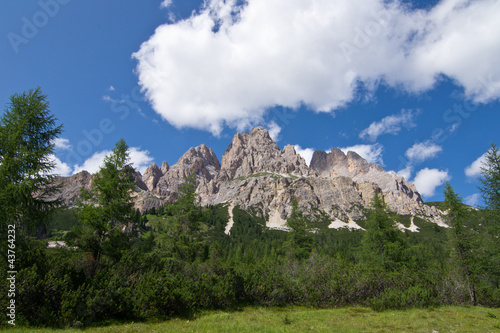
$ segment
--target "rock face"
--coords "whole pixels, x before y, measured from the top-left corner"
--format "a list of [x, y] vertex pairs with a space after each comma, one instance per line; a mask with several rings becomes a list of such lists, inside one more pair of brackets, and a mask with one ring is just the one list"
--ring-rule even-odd
[[250, 133], [238, 134], [235, 135], [230, 145], [223, 155], [218, 181], [225, 181], [254, 174], [265, 172], [272, 172], [280, 174], [290, 174], [300, 176], [308, 176], [313, 174], [306, 164], [304, 159], [300, 155], [296, 154], [294, 147], [289, 145], [282, 151], [269, 135], [268, 131], [261, 127], [256, 127]]
[[[235, 135], [231, 143], [223, 155], [221, 164], [211, 149], [204, 145], [189, 149], [174, 165], [170, 166], [165, 162], [159, 167], [155, 164], [150, 165], [143, 175], [136, 177], [136, 188], [133, 196], [135, 207], [143, 211], [176, 200], [179, 186], [188, 175], [195, 174], [199, 198], [201, 205], [211, 205], [225, 203], [230, 207], [237, 205], [245, 209], [256, 208], [268, 221], [268, 228], [285, 228], [286, 219], [291, 214], [291, 201], [296, 198], [301, 208], [314, 219], [320, 213], [334, 221], [351, 225], [355, 219], [363, 218], [365, 208], [369, 207], [371, 200], [376, 192], [382, 196], [391, 210], [402, 215], [412, 215], [439, 222], [442, 212], [433, 207], [425, 206], [414, 185], [393, 173], [386, 172], [378, 165], [369, 163], [359, 155], [351, 151], [346, 154], [336, 147], [329, 152], [315, 151], [309, 168], [301, 156], [297, 154], [293, 146], [287, 145], [282, 151], [263, 127], [257, 127], [248, 132]], [[75, 195], [69, 190], [70, 186], [90, 187], [91, 175], [82, 173], [69, 178], [63, 197]]]
[[90, 190], [92, 181], [92, 175], [86, 171], [82, 171], [78, 173], [69, 177], [63, 177], [57, 176], [54, 180], [54, 185], [61, 187], [59, 193], [56, 193], [51, 197], [46, 200], [51, 201], [58, 199], [62, 201], [64, 205], [70, 206], [75, 204], [77, 200], [81, 198], [81, 189]]
[[[157, 184], [159, 180], [163, 174], [162, 170], [154, 163], [148, 167], [142, 177], [142, 180], [146, 186], [148, 191], [153, 191]], [[167, 166], [168, 168], [168, 163]]]

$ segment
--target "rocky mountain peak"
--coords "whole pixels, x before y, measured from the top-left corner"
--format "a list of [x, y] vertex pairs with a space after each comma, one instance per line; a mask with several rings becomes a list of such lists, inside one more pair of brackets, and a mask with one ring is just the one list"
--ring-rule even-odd
[[198, 182], [203, 181], [209, 181], [218, 175], [221, 167], [219, 160], [213, 151], [204, 144], [199, 146], [190, 148], [187, 152], [183, 154], [175, 164], [168, 168], [166, 172], [162, 175], [154, 189], [156, 192], [162, 196], [170, 196], [177, 192], [178, 186], [188, 177], [193, 173], [195, 174]]
[[[347, 223], [354, 219], [363, 218], [363, 207], [368, 207], [375, 192], [380, 193], [391, 210], [402, 215], [421, 216], [426, 219], [438, 221], [442, 213], [435, 208], [424, 205], [414, 185], [393, 173], [387, 172], [378, 165], [370, 163], [358, 154], [349, 150], [346, 155], [340, 148], [334, 148], [327, 152], [318, 150], [314, 153], [309, 167], [292, 145], [287, 145], [281, 150], [263, 127], [256, 127], [249, 132], [237, 133], [223, 155], [222, 162], [218, 160], [214, 152], [204, 144], [191, 148], [173, 165], [163, 162], [161, 168], [154, 163], [147, 168], [143, 175], [135, 173], [136, 185], [133, 197], [135, 207], [143, 211], [176, 200], [179, 186], [192, 173], [196, 174], [197, 190], [201, 205], [228, 204], [228, 207], [255, 208], [265, 216], [269, 216], [268, 227], [283, 228], [290, 213], [292, 200], [296, 198], [303, 210], [310, 210], [312, 206], [336, 221], [340, 220]], [[79, 197], [80, 188], [90, 188], [92, 177], [87, 171], [70, 177], [56, 179], [62, 186], [61, 198], [69, 204]]]
[[148, 190], [151, 191], [156, 187], [156, 185], [163, 174], [162, 170], [154, 163], [147, 168], [142, 177], [142, 182], [146, 185]]
[[296, 153], [294, 147], [289, 145], [282, 151], [270, 136], [267, 130], [262, 127], [257, 127], [248, 132], [235, 135], [230, 145], [223, 155], [219, 177], [220, 182], [263, 172], [286, 174], [308, 175], [311, 173], [304, 160], [301, 156]]
[[163, 161], [161, 168], [161, 170], [162, 174], [163, 174], [167, 173], [170, 167], [166, 161]]

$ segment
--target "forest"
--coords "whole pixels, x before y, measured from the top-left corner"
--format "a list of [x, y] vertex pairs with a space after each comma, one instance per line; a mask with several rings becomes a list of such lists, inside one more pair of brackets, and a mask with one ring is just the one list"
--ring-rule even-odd
[[[224, 233], [229, 216], [227, 205], [201, 206], [197, 203], [195, 175], [186, 178], [179, 190], [177, 201], [142, 213], [134, 209], [130, 196], [134, 183], [125, 139], [119, 140], [95, 177], [90, 191], [82, 191], [82, 199], [73, 207], [63, 207], [59, 201], [43, 201], [44, 195], [59, 190], [51, 184], [54, 177], [50, 172], [54, 166], [49, 157], [54, 148], [53, 141], [63, 130], [50, 112], [47, 97], [38, 89], [11, 96], [11, 101], [0, 121], [0, 250], [3, 268], [0, 272], [0, 308], [4, 309], [3, 327], [13, 320], [19, 326], [83, 327], [108, 320], [186, 317], [204, 309], [236, 309], [249, 304], [263, 306], [301, 305], [316, 308], [328, 308], [355, 305], [369, 306], [376, 310], [437, 307], [445, 305], [464, 305], [500, 307], [500, 150], [492, 143], [482, 173], [480, 189], [485, 207], [476, 208], [465, 205], [450, 183], [445, 185], [443, 202], [428, 203], [448, 212], [445, 218], [448, 229], [415, 217], [420, 233], [402, 232], [395, 225], [395, 220], [409, 224], [410, 216], [397, 216], [386, 208], [381, 196], [375, 195], [365, 220], [357, 221], [365, 230], [328, 229], [328, 221], [311, 221], [294, 200], [291, 215], [287, 221], [290, 232], [267, 229], [262, 212], [244, 210], [237, 206], [232, 210], [234, 223], [229, 235]], [[48, 239], [66, 241], [67, 247], [47, 248]], [[14, 319], [6, 309], [15, 306]]]

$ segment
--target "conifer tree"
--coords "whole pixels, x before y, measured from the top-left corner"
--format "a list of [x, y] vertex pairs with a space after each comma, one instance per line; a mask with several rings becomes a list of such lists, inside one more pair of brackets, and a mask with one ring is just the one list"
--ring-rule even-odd
[[128, 147], [122, 138], [116, 144], [111, 154], [105, 157], [103, 166], [94, 177], [90, 191], [82, 190], [82, 201], [78, 201], [78, 220], [82, 223], [76, 231], [78, 236], [77, 241], [78, 247], [90, 252], [95, 260], [99, 261], [103, 252], [116, 258], [120, 256], [120, 249], [126, 246], [128, 237], [135, 215], [130, 195], [134, 185], [133, 170], [129, 163]]
[[62, 125], [56, 125], [56, 119], [50, 112], [47, 96], [38, 88], [24, 93], [11, 96], [10, 103], [0, 121], [0, 204], [1, 228], [5, 229], [8, 224], [15, 224], [18, 229], [32, 235], [37, 229], [42, 232], [45, 227], [45, 221], [58, 205], [59, 201], [46, 201], [47, 197], [51, 196], [57, 189], [51, 183], [54, 176], [52, 172], [55, 165], [53, 155], [54, 146], [53, 141], [62, 131]]
[[290, 236], [290, 240], [287, 245], [289, 246], [291, 251], [299, 258], [307, 258], [312, 250], [313, 241], [309, 234], [307, 230], [307, 219], [302, 212], [298, 209], [298, 201], [294, 198], [292, 201], [292, 211], [290, 216], [287, 221], [287, 226], [292, 229]]
[[473, 305], [477, 305], [476, 295], [473, 272], [474, 257], [473, 236], [471, 230], [465, 226], [465, 222], [469, 218], [469, 214], [467, 210], [464, 206], [461, 198], [453, 189], [451, 185], [447, 183], [444, 190], [445, 204], [448, 209], [448, 213], [446, 219], [450, 227], [450, 237], [453, 248], [457, 254], [458, 264], [466, 279], [471, 302]]
[[500, 211], [500, 152], [495, 144], [491, 144], [490, 148], [486, 154], [486, 160], [484, 164], [481, 168], [481, 176], [480, 181], [482, 185], [479, 188], [481, 192], [487, 208], [494, 211]]
[[387, 209], [383, 200], [376, 191], [372, 200], [372, 209], [366, 222], [366, 231], [363, 236], [362, 243], [365, 251], [365, 255], [369, 261], [378, 263], [387, 269], [394, 269], [398, 266], [396, 264], [405, 261], [405, 251], [408, 246], [406, 241], [403, 237], [402, 232], [396, 227], [394, 219], [391, 214]]

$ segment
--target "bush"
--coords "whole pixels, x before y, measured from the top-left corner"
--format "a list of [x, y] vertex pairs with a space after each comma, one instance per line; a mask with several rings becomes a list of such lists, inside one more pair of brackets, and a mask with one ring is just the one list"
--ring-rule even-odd
[[412, 307], [428, 307], [438, 305], [438, 302], [433, 295], [433, 291], [420, 286], [413, 286], [405, 290], [399, 290], [394, 288], [390, 288], [381, 293], [378, 297], [375, 297], [368, 300], [369, 305], [376, 311], [382, 311], [388, 309], [404, 309]]

